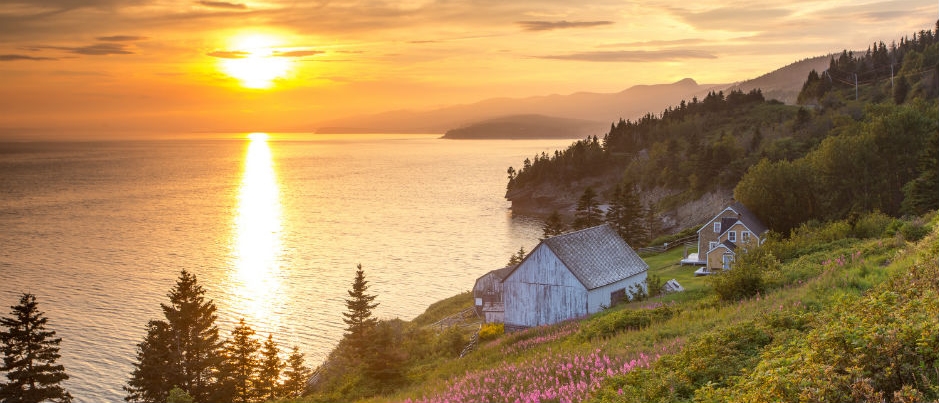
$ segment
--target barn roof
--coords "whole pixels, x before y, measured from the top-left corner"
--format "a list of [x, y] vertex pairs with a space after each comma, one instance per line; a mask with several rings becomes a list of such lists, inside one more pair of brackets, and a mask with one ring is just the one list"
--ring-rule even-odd
[[599, 226], [557, 236], [542, 241], [564, 264], [581, 283], [589, 290], [604, 286], [647, 271], [649, 267], [621, 237], [607, 223]]

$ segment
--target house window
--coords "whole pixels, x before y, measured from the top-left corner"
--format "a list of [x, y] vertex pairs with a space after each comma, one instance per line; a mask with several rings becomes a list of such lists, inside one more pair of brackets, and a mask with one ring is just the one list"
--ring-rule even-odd
[[713, 225], [713, 231], [716, 233], [720, 233], [721, 231], [721, 223], [719, 222], [715, 222]]
[[709, 243], [709, 250], [713, 249], [717, 246], [717, 242], [712, 242], [714, 241], [710, 242]]
[[728, 234], [728, 240], [731, 242], [736, 242], [736, 231], [730, 231]]
[[621, 302], [623, 302], [626, 298], [626, 290], [624, 289], [619, 289], [621, 290], [614, 291], [611, 293], [610, 304], [611, 307], [616, 305]]
[[746, 231], [743, 231], [741, 234], [742, 242], [745, 243], [749, 242], [750, 238], [750, 232]]

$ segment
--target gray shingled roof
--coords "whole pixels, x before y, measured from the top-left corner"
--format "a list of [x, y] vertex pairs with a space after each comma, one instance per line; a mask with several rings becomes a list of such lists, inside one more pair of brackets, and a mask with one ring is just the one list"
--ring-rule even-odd
[[594, 227], [549, 238], [543, 242], [565, 265], [580, 282], [589, 290], [604, 286], [646, 271], [650, 268], [621, 237], [609, 225], [605, 224], [600, 226]]
[[740, 202], [735, 202], [730, 207], [735, 211], [740, 214], [739, 220], [754, 233], [758, 236], [762, 236], [768, 229], [764, 223], [751, 211]]

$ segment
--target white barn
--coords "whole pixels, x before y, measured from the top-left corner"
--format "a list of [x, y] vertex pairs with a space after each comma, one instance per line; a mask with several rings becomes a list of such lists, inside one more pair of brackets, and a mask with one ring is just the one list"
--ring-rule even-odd
[[645, 286], [648, 266], [616, 232], [611, 226], [603, 225], [565, 234], [544, 240], [527, 255], [524, 260], [507, 275], [503, 282], [504, 322], [507, 329], [517, 329], [550, 324], [595, 313], [627, 298], [628, 289], [633, 285]]

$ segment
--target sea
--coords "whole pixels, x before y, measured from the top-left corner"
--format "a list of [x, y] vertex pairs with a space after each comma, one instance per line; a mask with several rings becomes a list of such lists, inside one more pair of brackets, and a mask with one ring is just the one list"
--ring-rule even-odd
[[228, 337], [234, 324], [243, 318], [261, 338], [271, 334], [285, 352], [297, 345], [311, 368], [321, 364], [343, 333], [342, 315], [357, 265], [361, 264], [378, 305], [374, 312], [381, 319], [413, 319], [434, 302], [472, 289], [475, 278], [504, 265], [515, 251], [535, 247], [541, 234], [541, 220], [514, 214], [504, 197], [508, 166], [519, 167], [525, 158], [567, 147], [572, 140], [445, 140], [436, 135], [297, 135], [235, 133], [204, 138], [169, 138], [156, 140], [26, 141], [0, 143], [0, 316], [8, 316], [23, 293], [34, 293], [51, 329], [61, 338], [60, 359], [70, 377], [64, 384], [78, 402], [120, 402], [148, 321], [163, 318], [161, 308], [182, 269], [194, 273], [217, 308], [222, 337]]

